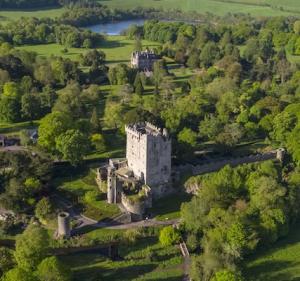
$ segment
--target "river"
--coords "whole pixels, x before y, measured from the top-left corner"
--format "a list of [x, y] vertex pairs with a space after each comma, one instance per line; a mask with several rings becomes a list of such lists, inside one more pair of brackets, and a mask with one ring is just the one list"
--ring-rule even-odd
[[99, 24], [87, 27], [87, 29], [97, 33], [103, 33], [109, 35], [120, 35], [122, 31], [126, 29], [130, 26], [134, 24], [137, 25], [143, 25], [145, 21], [146, 20], [140, 19], [134, 19], [132, 20], [128, 20], [124, 21], [107, 23], [103, 24]]

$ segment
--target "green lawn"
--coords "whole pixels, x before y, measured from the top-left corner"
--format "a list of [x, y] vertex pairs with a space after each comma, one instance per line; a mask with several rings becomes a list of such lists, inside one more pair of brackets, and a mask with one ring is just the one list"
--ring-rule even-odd
[[[139, 239], [134, 245], [128, 246], [121, 246], [119, 253], [122, 260], [114, 261], [105, 258], [98, 254], [84, 254], [61, 257], [61, 258], [66, 264], [70, 266], [74, 274], [74, 281], [110, 280], [111, 281], [136, 281], [140, 280], [165, 281], [181, 281], [183, 272], [181, 264], [182, 260], [179, 249], [175, 246], [167, 247], [162, 247], [158, 242], [156, 238]], [[151, 262], [147, 257], [147, 252], [151, 251], [157, 255], [157, 258]]]
[[247, 263], [245, 273], [248, 281], [274, 281], [272, 280], [280, 281], [293, 281], [300, 280], [300, 224], [299, 224], [292, 227], [291, 232], [287, 238], [283, 239], [274, 245], [270, 250], [262, 251], [250, 259]]
[[29, 122], [11, 123], [6, 123], [0, 122], [0, 134], [16, 134], [21, 130], [26, 129], [30, 129], [35, 128], [39, 125], [39, 121], [35, 121], [31, 122], [27, 121]]
[[[108, 64], [125, 63], [130, 63], [131, 54], [134, 48], [134, 40], [129, 40], [122, 36], [107, 36], [105, 42], [97, 49], [104, 51], [106, 54], [106, 59]], [[79, 48], [69, 48], [67, 54], [61, 52], [65, 47], [61, 45], [57, 44], [43, 44], [41, 45], [29, 45], [18, 47], [18, 49], [36, 52], [40, 56], [46, 57], [51, 55], [60, 56], [74, 60], [78, 60], [79, 55], [83, 53], [87, 52], [87, 49]], [[153, 48], [160, 45], [159, 43], [143, 40], [143, 47]]]
[[[200, 13], [206, 13], [208, 12], [219, 15], [224, 15], [228, 13], [248, 13], [259, 16], [277, 16], [281, 15], [285, 16], [299, 14], [300, 12], [300, 1], [296, 0], [216, 0], [141, 0], [99, 0], [99, 2], [110, 7], [121, 9], [135, 8], [139, 6], [146, 7], [153, 7], [159, 9], [164, 9], [168, 10], [173, 9], [180, 9], [184, 11], [196, 11]], [[41, 18], [46, 17], [55, 18], [61, 16], [64, 11], [63, 7], [55, 9], [48, 9], [29, 11], [0, 11], [0, 23], [3, 23], [23, 17], [34, 17]]]
[[0, 23], [4, 23], [9, 21], [16, 20], [22, 17], [27, 17], [46, 18], [44, 17], [55, 18], [61, 16], [65, 9], [61, 8], [52, 9], [54, 8], [51, 9], [36, 10], [30, 11], [0, 11]]
[[232, 0], [223, 1], [215, 0], [140, 0], [109, 0], [111, 1], [103, 0], [98, 1], [113, 8], [134, 8], [138, 6], [147, 7], [153, 7], [159, 9], [180, 9], [184, 11], [195, 11], [200, 13], [204, 13], [208, 12], [219, 15], [224, 15], [228, 13], [248, 13], [259, 16], [267, 16], [290, 15], [300, 12], [300, 1], [296, 0], [284, 0], [286, 1], [278, 0]]
[[[65, 194], [75, 197], [79, 198], [80, 203], [83, 205], [83, 213], [87, 216], [94, 219], [99, 221], [104, 219], [108, 219], [116, 216], [121, 213], [117, 205], [109, 204], [106, 201], [106, 194], [100, 193], [97, 185], [95, 181], [95, 174], [91, 169], [89, 172], [85, 172], [71, 176], [70, 175], [63, 178], [57, 178], [54, 183], [57, 188]], [[85, 196], [88, 191], [98, 192], [98, 196], [91, 196], [88, 201]]]

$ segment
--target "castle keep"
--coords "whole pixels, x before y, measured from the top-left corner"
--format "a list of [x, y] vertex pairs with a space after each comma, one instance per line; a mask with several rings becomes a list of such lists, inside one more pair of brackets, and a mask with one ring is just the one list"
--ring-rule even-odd
[[161, 129], [149, 123], [140, 123], [127, 126], [125, 127], [127, 137], [126, 158], [122, 159], [110, 159], [108, 164], [98, 169], [97, 180], [99, 187], [103, 190], [105, 185], [107, 189], [107, 202], [113, 204], [121, 203], [127, 211], [134, 214], [141, 215], [145, 212], [145, 209], [152, 206], [152, 197], [160, 197], [168, 193], [171, 180], [171, 141], [166, 129]]
[[166, 129], [162, 130], [147, 122], [145, 125], [136, 124], [136, 125], [126, 127], [127, 141], [126, 156], [128, 167], [139, 180], [152, 187], [157, 187], [165, 184], [170, 181], [171, 173], [171, 143]]

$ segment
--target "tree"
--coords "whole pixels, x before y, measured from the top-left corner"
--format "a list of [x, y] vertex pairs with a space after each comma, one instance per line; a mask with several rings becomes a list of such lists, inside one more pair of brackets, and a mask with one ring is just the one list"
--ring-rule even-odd
[[5, 247], [1, 247], [0, 250], [0, 270], [2, 274], [3, 274], [9, 270], [13, 268], [15, 261], [14, 263], [13, 251]]
[[5, 96], [3, 93], [0, 98], [0, 119], [1, 121], [10, 122], [16, 122], [20, 120], [20, 103], [17, 97], [11, 96]]
[[29, 272], [24, 270], [24, 269], [18, 267], [9, 271], [3, 276], [1, 280], [4, 281], [38, 281], [33, 275], [29, 270]]
[[35, 210], [35, 214], [38, 219], [42, 222], [48, 219], [53, 213], [53, 208], [51, 203], [49, 199], [50, 198], [43, 197], [36, 205]]
[[103, 136], [104, 135], [98, 134], [93, 134], [91, 137], [91, 142], [95, 147], [97, 151], [105, 151], [106, 147], [105, 144], [105, 140]]
[[183, 143], [189, 145], [194, 148], [197, 144], [197, 137], [198, 137], [196, 132], [195, 132], [189, 128], [184, 128], [178, 135], [178, 141]]
[[298, 20], [294, 22], [294, 28], [293, 26], [294, 32], [298, 35], [300, 35], [300, 21]]
[[213, 281], [242, 281], [244, 280], [239, 272], [235, 272], [228, 270], [223, 270], [216, 272], [216, 273], [212, 279], [210, 280]]
[[92, 132], [97, 133], [101, 132], [101, 127], [100, 120], [98, 114], [97, 109], [95, 106], [93, 109], [92, 115], [90, 119], [91, 126]]
[[25, 185], [26, 191], [30, 194], [35, 194], [39, 192], [41, 190], [42, 186], [42, 185], [39, 179], [33, 177], [29, 177], [28, 179], [27, 177], [24, 183], [24, 187]]
[[132, 51], [142, 51], [143, 48], [141, 39], [138, 37], [136, 37], [134, 44], [134, 50]]
[[73, 129], [69, 130], [68, 130], [64, 133], [63, 133], [56, 138], [56, 148], [57, 150], [61, 155], [64, 159], [70, 161], [71, 164], [74, 165], [78, 164], [88, 152], [90, 147], [90, 144], [88, 138], [82, 133], [78, 130]]
[[47, 115], [41, 120], [38, 132], [39, 136], [38, 143], [41, 147], [47, 150], [47, 151], [54, 152], [56, 151], [56, 138], [69, 129], [73, 126], [72, 120], [70, 116], [68, 114], [61, 112], [55, 111]]
[[153, 79], [156, 92], [158, 92], [159, 87], [164, 77], [168, 74], [166, 68], [165, 61], [161, 60], [159, 60], [155, 62], [153, 66]]
[[179, 242], [180, 240], [180, 236], [179, 234], [173, 226], [168, 226], [166, 227], [165, 227], [160, 231], [159, 238], [160, 243], [164, 246], [170, 246], [175, 244]]
[[115, 128], [115, 129], [123, 125], [123, 115], [124, 107], [119, 103], [108, 103], [105, 108], [105, 112], [104, 117], [106, 126], [110, 127], [111, 128]]
[[54, 257], [49, 257], [43, 260], [38, 266], [36, 274], [39, 280], [42, 281], [70, 281], [71, 279], [71, 271], [65, 266], [55, 257], [53, 256]]
[[22, 96], [21, 103], [21, 107], [22, 117], [28, 120], [33, 120], [38, 119], [41, 115], [41, 101], [39, 97], [35, 94], [26, 94]]
[[[28, 272], [35, 270], [35, 269], [42, 259], [47, 256], [48, 246], [49, 246], [48, 239], [48, 235], [46, 231], [42, 228], [36, 225], [31, 224], [27, 227], [23, 234], [19, 235], [16, 240], [16, 249], [14, 255], [19, 268]], [[18, 278], [14, 280], [19, 280]]]
[[205, 116], [204, 120], [200, 122], [199, 129], [199, 133], [201, 137], [204, 137], [209, 139], [210, 140], [214, 140], [221, 131], [222, 129], [222, 124], [220, 120], [216, 117], [213, 115], [207, 115], [209, 116]]
[[201, 50], [200, 59], [201, 65], [205, 67], [209, 67], [210, 66], [219, 58], [220, 52], [216, 43], [212, 42], [208, 42], [204, 47], [202, 51]]
[[134, 90], [136, 94], [141, 95], [143, 94], [144, 90], [143, 84], [140, 76], [140, 75], [139, 71], [136, 75], [134, 83]]

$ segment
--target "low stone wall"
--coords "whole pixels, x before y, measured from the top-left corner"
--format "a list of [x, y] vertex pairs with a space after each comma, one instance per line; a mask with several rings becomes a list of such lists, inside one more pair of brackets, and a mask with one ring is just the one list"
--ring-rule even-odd
[[265, 161], [278, 158], [277, 157], [277, 151], [272, 151], [267, 153], [261, 154], [257, 154], [248, 156], [229, 159], [220, 159], [212, 160], [208, 163], [206, 163], [195, 165], [188, 164], [186, 165], [177, 166], [176, 169], [179, 172], [190, 172], [194, 176], [203, 174], [208, 173], [216, 172], [216, 171], [220, 170], [227, 165], [234, 167], [244, 164], [248, 164], [252, 163]]
[[143, 201], [132, 202], [126, 195], [127, 194], [122, 193], [121, 200], [121, 202], [124, 207], [128, 212], [138, 215], [142, 216], [144, 214], [145, 210], [145, 202]]

